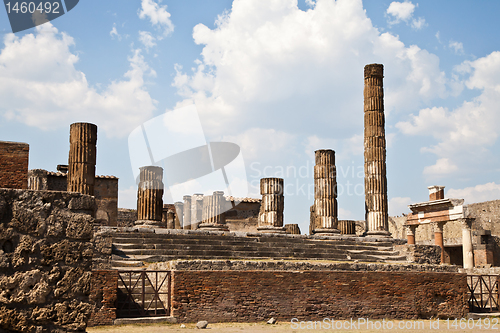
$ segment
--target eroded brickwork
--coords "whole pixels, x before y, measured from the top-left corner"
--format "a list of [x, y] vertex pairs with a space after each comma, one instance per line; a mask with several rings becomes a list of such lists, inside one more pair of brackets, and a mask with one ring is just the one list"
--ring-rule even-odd
[[29, 145], [25, 143], [10, 142], [0, 141], [0, 188], [28, 189], [28, 169], [29, 149]]
[[411, 319], [436, 317], [447, 318], [465, 318], [468, 310], [466, 275], [457, 273], [405, 272], [366, 272], [304, 271], [300, 272], [276, 271], [174, 271], [173, 276], [173, 315], [181, 322], [194, 322], [208, 318], [213, 322], [222, 321], [254, 322], [266, 320], [272, 317], [282, 320], [297, 318], [301, 320], [321, 320], [326, 317], [338, 319], [361, 318], [379, 319], [386, 318]]
[[92, 314], [88, 323], [88, 326], [112, 325], [115, 318], [116, 320], [116, 305], [118, 286], [118, 271], [114, 270], [98, 270], [92, 272], [92, 281], [90, 295], [90, 300], [94, 307]]

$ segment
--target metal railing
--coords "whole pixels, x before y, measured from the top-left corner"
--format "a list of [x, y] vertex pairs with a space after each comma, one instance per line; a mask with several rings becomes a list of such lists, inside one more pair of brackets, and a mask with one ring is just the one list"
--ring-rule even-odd
[[171, 271], [119, 271], [117, 303], [117, 318], [124, 318], [149, 317], [170, 316], [171, 305], [170, 303], [171, 297], [170, 293], [171, 279]]
[[470, 312], [489, 312], [498, 311], [499, 307], [499, 292], [498, 285], [499, 275], [467, 275], [467, 281], [469, 293], [469, 298], [468, 303]]

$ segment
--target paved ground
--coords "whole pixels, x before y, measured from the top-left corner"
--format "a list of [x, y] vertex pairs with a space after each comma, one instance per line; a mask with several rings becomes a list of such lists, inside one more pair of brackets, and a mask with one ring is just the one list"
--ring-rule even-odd
[[[315, 330], [311, 323], [303, 322], [301, 330], [300, 323], [281, 322], [274, 325], [270, 325], [263, 323], [216, 323], [208, 325], [208, 332], [248, 332], [252, 333], [269, 332], [277, 333], [288, 332], [307, 332], [311, 331], [320, 332], [341, 332], [345, 333], [352, 332], [374, 333], [391, 332], [416, 332], [420, 333], [451, 332], [500, 332], [500, 323], [498, 318], [492, 319], [481, 318], [480, 320], [459, 321], [454, 324], [453, 320], [448, 321], [440, 319], [439, 322], [433, 320], [417, 321], [400, 321], [394, 320], [382, 322], [383, 321], [372, 321], [373, 327], [367, 329], [366, 325], [359, 326], [355, 321], [356, 327], [343, 326], [348, 329], [338, 329], [325, 326], [321, 329], [318, 323]], [[147, 333], [152, 332], [156, 333], [187, 332], [201, 332], [195, 328], [195, 324], [186, 324], [186, 328], [180, 328], [180, 324], [139, 324], [135, 325], [128, 325], [97, 327], [87, 329], [88, 333]], [[462, 329], [459, 327], [462, 323]], [[385, 330], [383, 326], [385, 323]]]

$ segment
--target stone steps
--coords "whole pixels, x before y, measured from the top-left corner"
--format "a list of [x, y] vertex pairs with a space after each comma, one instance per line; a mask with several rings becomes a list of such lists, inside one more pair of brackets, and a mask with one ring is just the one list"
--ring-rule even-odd
[[149, 262], [168, 261], [178, 259], [259, 259], [298, 259], [311, 260], [315, 259], [341, 261], [384, 262], [406, 262], [406, 257], [393, 250], [393, 242], [376, 239], [346, 238], [339, 237], [335, 238], [282, 235], [246, 235], [242, 236], [230, 234], [209, 234], [193, 232], [156, 234], [151, 232], [118, 232], [113, 234], [112, 265], [115, 269], [124, 270], [133, 269], [138, 270], [146, 268], [144, 263]]

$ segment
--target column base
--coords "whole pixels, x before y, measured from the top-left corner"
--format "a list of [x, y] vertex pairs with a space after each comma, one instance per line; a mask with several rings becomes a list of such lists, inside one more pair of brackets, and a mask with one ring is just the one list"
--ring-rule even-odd
[[382, 231], [378, 230], [380, 231], [367, 231], [365, 234], [365, 236], [379, 237], [383, 237], [392, 238], [392, 234], [388, 231]]
[[259, 226], [261, 227], [257, 227], [258, 232], [265, 233], [276, 233], [285, 234], [286, 232], [286, 228], [284, 227], [265, 226], [264, 226]]
[[203, 230], [220, 231], [229, 231], [228, 227], [226, 225], [222, 224], [203, 223], [202, 223], [198, 225], [198, 229], [196, 230]]
[[150, 220], [138, 220], [134, 222], [135, 226], [141, 228], [165, 228], [165, 226], [163, 222], [162, 221]]
[[317, 234], [323, 236], [341, 236], [341, 234], [340, 230], [332, 228], [319, 228], [314, 230], [314, 234]]

